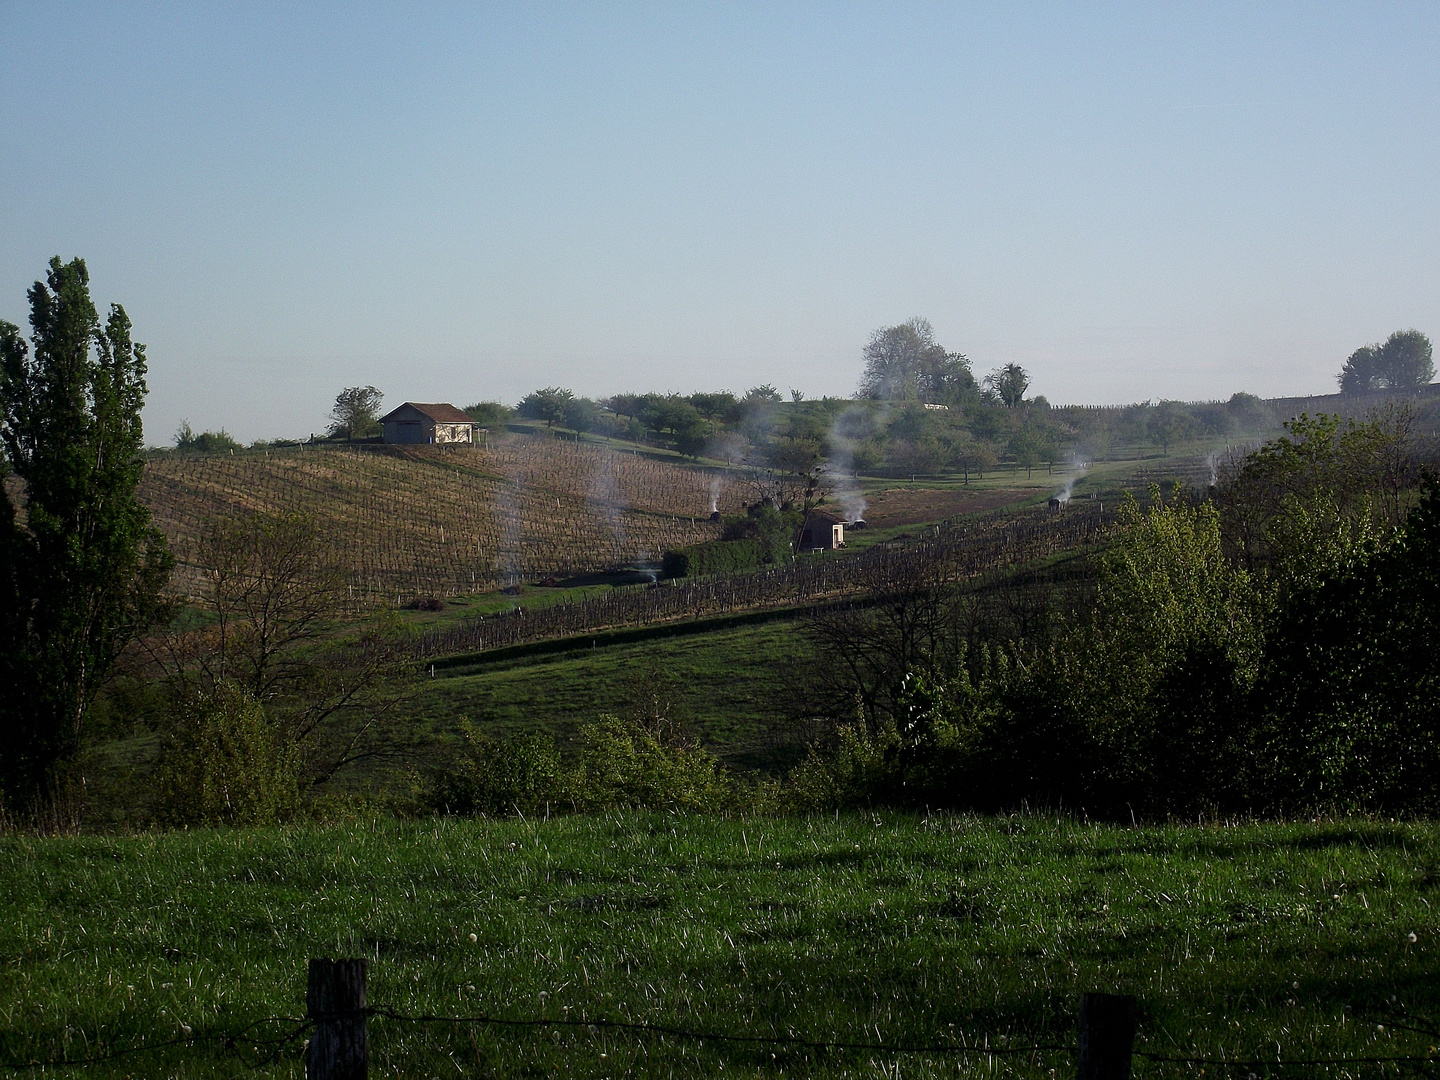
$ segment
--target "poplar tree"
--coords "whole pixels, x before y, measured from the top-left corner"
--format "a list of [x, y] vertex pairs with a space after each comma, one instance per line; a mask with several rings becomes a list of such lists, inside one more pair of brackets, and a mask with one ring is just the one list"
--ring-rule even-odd
[[27, 344], [16, 325], [0, 321], [0, 440], [7, 474], [0, 497], [0, 706], [0, 789], [9, 805], [23, 808], [44, 791], [79, 748], [86, 714], [121, 650], [156, 617], [173, 560], [136, 493], [144, 467], [140, 411], [146, 391], [144, 346], [131, 341], [131, 324], [122, 307], [113, 304], [103, 326], [89, 295], [89, 274], [82, 259], [65, 262], [53, 257], [46, 280], [29, 289], [31, 337]]

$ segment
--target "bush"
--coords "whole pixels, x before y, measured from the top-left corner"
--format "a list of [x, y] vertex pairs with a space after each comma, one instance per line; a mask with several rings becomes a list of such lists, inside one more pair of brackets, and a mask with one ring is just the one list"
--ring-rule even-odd
[[1326, 575], [1299, 581], [1275, 620], [1256, 697], [1256, 713], [1264, 718], [1262, 740], [1274, 769], [1266, 781], [1281, 808], [1435, 812], [1440, 806], [1440, 670], [1435, 661], [1440, 641], [1440, 487], [1432, 478], [1422, 499], [1391, 544], [1361, 540]]
[[662, 718], [648, 723], [606, 714], [582, 728], [580, 764], [572, 779], [572, 799], [578, 807], [587, 809], [624, 808], [670, 809], [714, 812], [731, 803], [734, 789], [720, 761], [702, 747], [681, 737], [675, 726]]
[[209, 693], [181, 703], [175, 708], [156, 772], [154, 815], [159, 822], [172, 825], [258, 825], [287, 820], [299, 812], [302, 749], [285, 738], [254, 699], [234, 687], [222, 686]]
[[213, 453], [242, 449], [242, 445], [227, 433], [223, 428], [219, 432], [206, 431], [199, 433], [194, 432], [188, 421], [183, 421], [173, 438], [176, 449], [180, 451], [206, 452]]
[[517, 811], [528, 812], [548, 802], [560, 802], [566, 798], [560, 759], [553, 740], [547, 736], [534, 734], [501, 739], [483, 734], [468, 724], [463, 727], [464, 748], [449, 768], [432, 770], [420, 800], [423, 808], [444, 814], [469, 815], [480, 814], [503, 815]]
[[715, 540], [665, 553], [662, 568], [663, 575], [669, 578], [738, 572], [758, 568], [762, 562], [763, 548], [757, 540]]
[[[715, 811], [733, 806], [736, 792], [724, 767], [711, 753], [681, 735], [677, 726], [665, 718], [625, 719], [606, 714], [583, 726], [578, 734], [579, 751], [572, 767], [565, 768], [553, 737], [538, 734], [500, 738], [484, 735], [468, 724], [464, 729], [464, 747], [448, 766], [430, 770], [416, 799], [419, 810], [455, 815], [529, 813], [547, 804], [585, 810], [619, 808]], [[762, 794], [773, 801], [773, 792], [764, 788]]]

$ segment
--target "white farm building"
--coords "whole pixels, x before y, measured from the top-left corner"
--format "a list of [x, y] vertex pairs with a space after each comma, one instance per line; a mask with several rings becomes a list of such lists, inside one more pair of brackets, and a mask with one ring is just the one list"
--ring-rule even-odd
[[469, 415], [448, 403], [420, 403], [406, 402], [380, 418], [384, 443], [415, 444], [438, 444], [473, 443], [476, 424]]

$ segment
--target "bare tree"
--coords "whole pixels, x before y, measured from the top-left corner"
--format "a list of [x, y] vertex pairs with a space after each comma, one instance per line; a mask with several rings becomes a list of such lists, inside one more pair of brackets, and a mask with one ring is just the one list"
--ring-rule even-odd
[[338, 571], [328, 562], [311, 522], [297, 515], [258, 516], [214, 522], [197, 547], [197, 559], [206, 569], [206, 589], [201, 599], [207, 618], [154, 641], [152, 652], [166, 669], [178, 699], [192, 699], [231, 685], [262, 705], [284, 742], [302, 750], [310, 780], [320, 784], [347, 765], [364, 758], [395, 755], [407, 749], [389, 720], [406, 693], [402, 664], [408, 655], [395, 628], [383, 619], [363, 620], [347, 609], [346, 586]]

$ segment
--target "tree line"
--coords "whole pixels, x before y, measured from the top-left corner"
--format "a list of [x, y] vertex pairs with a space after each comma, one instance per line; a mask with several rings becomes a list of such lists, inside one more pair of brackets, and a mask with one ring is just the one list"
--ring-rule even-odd
[[817, 615], [812, 630], [827, 660], [811, 700], [828, 703], [832, 739], [795, 777], [819, 805], [882, 803], [992, 809], [1021, 804], [1066, 805], [1109, 816], [1223, 813], [1432, 812], [1440, 806], [1440, 665], [1440, 483], [1420, 465], [1434, 450], [1415, 445], [1408, 409], [1390, 406], [1362, 422], [1302, 415], [1279, 438], [1228, 464], [1218, 484], [1206, 494], [1154, 491], [1149, 506], [1127, 502], [1111, 543], [1095, 557], [1083, 589], [1010, 587], [998, 606], [948, 583], [943, 571], [876, 584], [871, 603], [842, 606]]

